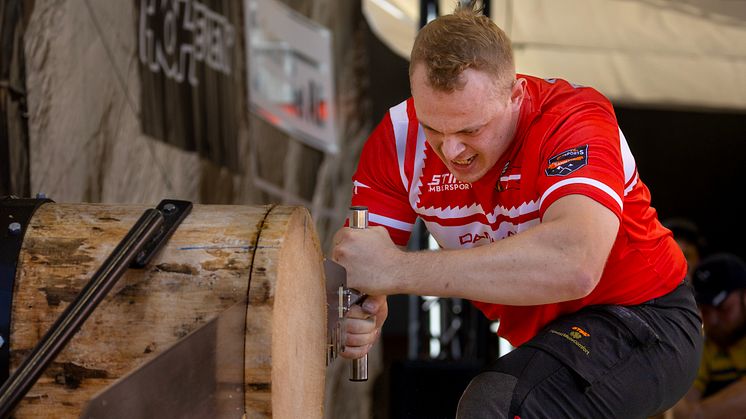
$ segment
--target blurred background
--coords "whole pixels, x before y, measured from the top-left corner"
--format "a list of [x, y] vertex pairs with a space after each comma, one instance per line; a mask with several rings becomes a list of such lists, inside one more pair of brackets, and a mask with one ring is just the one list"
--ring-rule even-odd
[[[46, 196], [58, 202], [155, 203], [166, 197], [208, 204], [296, 203], [310, 209], [325, 251], [335, 230], [344, 224], [357, 157], [368, 134], [389, 108], [408, 97], [407, 58], [417, 29], [430, 18], [453, 10], [456, 0], [137, 0], [115, 1], [73, 0], [5, 0], [0, 3], [0, 195]], [[746, 257], [746, 106], [746, 0], [494, 0], [484, 3], [486, 13], [513, 38], [518, 72], [539, 76], [562, 78], [598, 89], [613, 101], [620, 122], [661, 220], [687, 220], [698, 227], [704, 254], [725, 250]], [[461, 391], [481, 366], [510, 348], [494, 336], [494, 328], [465, 300], [396, 296], [390, 298], [391, 312], [377, 356], [377, 377], [366, 386], [351, 387], [342, 380], [328, 387], [327, 417], [452, 417]], [[420, 228], [413, 233], [410, 249], [429, 248], [428, 233]], [[345, 392], [352, 392], [364, 402], [349, 402]]]

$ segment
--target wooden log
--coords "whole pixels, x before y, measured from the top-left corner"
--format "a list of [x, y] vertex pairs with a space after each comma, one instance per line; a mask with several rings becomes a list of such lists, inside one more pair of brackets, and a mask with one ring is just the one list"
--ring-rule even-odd
[[[249, 300], [245, 338], [245, 392], [247, 417], [313, 418], [323, 416], [326, 310], [321, 251], [309, 212], [299, 207], [275, 206], [196, 206], [167, 244], [144, 270], [129, 269], [107, 297], [33, 387], [15, 411], [15, 418], [48, 417], [77, 418], [87, 402], [104, 388], [158, 354], [247, 295]], [[23, 242], [15, 287], [11, 331], [11, 371], [17, 367], [147, 207], [139, 206], [65, 204], [44, 204], [33, 217]]]

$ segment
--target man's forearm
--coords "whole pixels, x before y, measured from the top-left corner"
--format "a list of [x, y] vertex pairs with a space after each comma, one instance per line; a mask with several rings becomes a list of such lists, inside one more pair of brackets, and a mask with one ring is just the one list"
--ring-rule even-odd
[[591, 292], [599, 280], [619, 229], [619, 219], [614, 213], [595, 201], [580, 195], [571, 195], [556, 200], [545, 212], [542, 223], [514, 236], [477, 248], [436, 252], [405, 253], [395, 247], [383, 228], [377, 227], [366, 230], [344, 229], [337, 233], [333, 257], [348, 270], [348, 286], [373, 295], [409, 294], [464, 298], [486, 302], [511, 305], [529, 305], [544, 304], [581, 298]]
[[[521, 234], [474, 249], [417, 252], [398, 255], [397, 261], [391, 264], [392, 274], [391, 293], [413, 294], [463, 298], [500, 304], [523, 305], [543, 304], [580, 298], [588, 294], [600, 278], [605, 260], [593, 260], [594, 256], [585, 251], [587, 243], [595, 243], [598, 237], [578, 237], [579, 232], [546, 223], [537, 226]], [[610, 249], [612, 243], [597, 243]]]

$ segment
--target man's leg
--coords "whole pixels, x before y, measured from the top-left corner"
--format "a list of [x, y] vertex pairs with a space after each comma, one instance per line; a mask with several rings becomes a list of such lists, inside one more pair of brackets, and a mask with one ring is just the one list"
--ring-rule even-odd
[[[471, 382], [463, 394], [459, 403], [457, 414], [457, 419], [481, 419], [504, 418], [512, 419], [521, 412], [522, 394], [529, 396], [533, 387], [549, 387], [554, 401], [548, 400], [543, 405], [545, 409], [525, 417], [549, 417], [553, 418], [570, 417], [580, 417], [567, 401], [582, 395], [571, 371], [554, 357], [539, 349], [523, 346], [502, 357], [488, 370], [477, 375]], [[557, 408], [551, 406], [556, 404]]]
[[457, 414], [457, 418], [484, 419], [499, 419], [507, 417], [498, 415], [509, 411], [514, 390], [517, 383], [517, 378], [511, 375], [499, 372], [492, 371], [488, 371], [478, 375], [472, 380], [462, 396], [459, 403]]
[[488, 370], [476, 376], [471, 382], [463, 394], [458, 406], [457, 419], [463, 419], [514, 418], [516, 406], [512, 406], [516, 401], [516, 388], [520, 382], [520, 388], [531, 387], [544, 383], [551, 375], [562, 374], [569, 375], [568, 369], [555, 358], [540, 350], [532, 347], [520, 347], [502, 357]]
[[680, 288], [650, 304], [632, 307], [606, 306], [592, 307], [554, 321], [531, 341], [498, 360], [494, 365], [474, 379], [463, 395], [458, 410], [458, 418], [517, 417], [586, 417], [593, 418], [606, 417], [625, 418], [645, 417], [670, 407], [688, 388], [695, 375], [701, 351], [700, 323], [689, 290]]

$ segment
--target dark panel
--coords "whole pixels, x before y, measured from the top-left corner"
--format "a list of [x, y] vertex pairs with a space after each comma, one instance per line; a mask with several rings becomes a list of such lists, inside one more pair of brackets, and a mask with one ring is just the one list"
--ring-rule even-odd
[[408, 74], [409, 62], [395, 53], [386, 45], [367, 27], [365, 33], [367, 47], [369, 51], [370, 81], [370, 97], [372, 104], [372, 113], [373, 123], [377, 124], [389, 109], [409, 97], [410, 93]]
[[406, 361], [393, 364], [390, 373], [390, 418], [426, 418], [430, 419], [455, 417], [457, 406], [461, 395], [471, 379], [479, 372], [482, 366], [476, 363], [460, 363], [436, 361]]
[[29, 15], [34, 3], [30, 1], [10, 0], [0, 2], [0, 196], [11, 194], [28, 197], [30, 190], [29, 155], [25, 81], [25, 66], [23, 50], [23, 35], [25, 31], [25, 18]]
[[641, 177], [651, 190], [653, 206], [657, 209], [661, 220], [673, 217], [687, 217], [697, 224], [709, 243], [709, 251], [730, 251], [746, 257], [746, 244], [742, 238], [746, 230], [746, 170], [746, 114], [640, 109], [617, 107], [617, 116], [621, 127], [635, 156]]
[[241, 3], [227, 0], [208, 0], [185, 2], [174, 0], [135, 0], [138, 17], [137, 28], [139, 65], [141, 80], [141, 123], [145, 134], [188, 151], [194, 151], [216, 164], [238, 171], [237, 120], [241, 92], [236, 72], [243, 67], [235, 64], [238, 58], [237, 47], [241, 37], [240, 16], [242, 12]]

